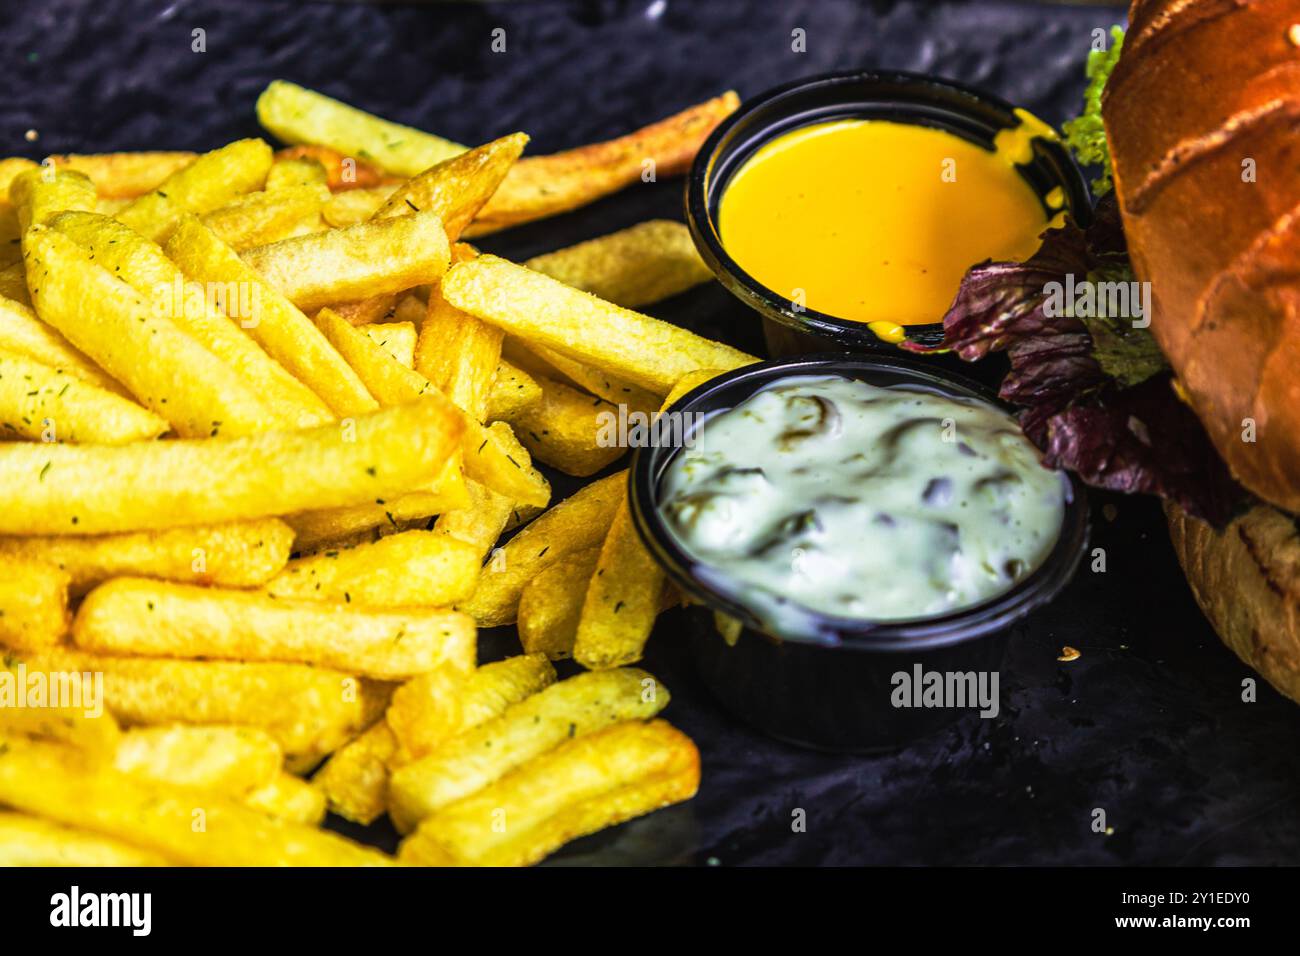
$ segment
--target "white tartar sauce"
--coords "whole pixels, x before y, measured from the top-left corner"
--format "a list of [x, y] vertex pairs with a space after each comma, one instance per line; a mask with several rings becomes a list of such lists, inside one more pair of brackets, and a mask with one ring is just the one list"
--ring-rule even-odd
[[659, 495], [667, 526], [682, 548], [740, 603], [759, 614], [788, 602], [834, 617], [879, 621], [926, 618], [978, 604], [1006, 591], [1045, 560], [1061, 530], [1068, 486], [1061, 472], [1048, 471], [1012, 416], [986, 403], [900, 387], [885, 388], [838, 376], [786, 378], [707, 420], [690, 446], [681, 450], [667, 467]]

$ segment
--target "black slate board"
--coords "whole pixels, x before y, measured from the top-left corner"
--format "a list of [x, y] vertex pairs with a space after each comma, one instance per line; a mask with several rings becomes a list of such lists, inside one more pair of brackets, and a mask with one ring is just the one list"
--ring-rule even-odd
[[[681, 652], [676, 615], [663, 617], [645, 662], [674, 692], [667, 716], [697, 740], [704, 758], [704, 782], [697, 800], [572, 845], [554, 863], [889, 864], [1261, 864], [1294, 862], [1300, 842], [1299, 710], [1264, 686], [1255, 704], [1240, 700], [1246, 669], [1222, 647], [1198, 613], [1174, 560], [1158, 509], [1151, 501], [1094, 495], [1094, 545], [1107, 551], [1107, 573], [1084, 571], [1014, 646], [1002, 673], [1002, 713], [994, 721], [972, 717], [903, 752], [866, 759], [801, 752], [754, 733], [722, 713], [693, 678]], [[623, 132], [732, 86], [745, 97], [788, 79], [837, 68], [887, 67], [939, 73], [989, 88], [1057, 123], [1075, 112], [1083, 84], [1081, 65], [1094, 29], [1122, 20], [1120, 9], [1028, 6], [1010, 3], [663, 0], [408, 6], [181, 0], [173, 3], [6, 0], [0, 32], [0, 152], [38, 157], [48, 152], [154, 148], [206, 149], [258, 131], [251, 107], [269, 79], [290, 78], [383, 114], [470, 143], [523, 128], [541, 152]], [[640, 186], [577, 213], [483, 241], [490, 251], [519, 258], [655, 216], [679, 216], [681, 182]], [[761, 349], [753, 317], [712, 286], [662, 304], [654, 313], [753, 350]], [[395, 836], [385, 826], [360, 830], [340, 823], [344, 831], [391, 848]], [[486, 657], [510, 653], [512, 635], [493, 631], [483, 639]], [[796, 26], [807, 31], [807, 53], [793, 54], [789, 37]], [[490, 52], [491, 30], [506, 29], [507, 53]], [[1090, 829], [1096, 808], [1105, 810], [1111, 836]], [[1066, 643], [1083, 651], [1073, 664], [1055, 660]], [[792, 812], [807, 811], [807, 833], [792, 833]], [[205, 30], [207, 53], [190, 50], [195, 29]], [[568, 494], [577, 484], [560, 478], [556, 492]]]

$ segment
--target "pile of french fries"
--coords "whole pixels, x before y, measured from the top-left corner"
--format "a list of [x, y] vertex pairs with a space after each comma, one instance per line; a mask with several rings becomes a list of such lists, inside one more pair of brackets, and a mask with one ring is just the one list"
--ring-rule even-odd
[[[598, 440], [601, 411], [655, 412], [709, 377], [757, 359], [632, 310], [708, 280], [683, 225], [655, 220], [518, 264], [479, 252], [462, 240], [567, 211], [642, 179], [683, 172], [703, 138], [737, 103], [730, 93], [618, 139], [548, 156], [522, 157], [528, 136], [517, 132], [472, 149], [379, 118], [290, 83], [273, 82], [258, 101], [258, 119], [286, 148], [244, 139], [204, 154], [160, 152], [0, 160], [0, 865], [530, 865], [573, 838], [694, 796], [700, 761], [692, 741], [657, 717], [669, 692], [636, 664], [658, 613], [677, 600], [629, 523], [625, 472], [608, 473], [628, 449]], [[320, 827], [328, 811], [367, 824], [387, 813], [404, 838], [396, 859]], [[517, 624], [522, 654], [480, 666], [477, 628]], [[556, 505], [537, 464], [596, 480]], [[573, 657], [588, 670], [559, 681], [551, 660]]]

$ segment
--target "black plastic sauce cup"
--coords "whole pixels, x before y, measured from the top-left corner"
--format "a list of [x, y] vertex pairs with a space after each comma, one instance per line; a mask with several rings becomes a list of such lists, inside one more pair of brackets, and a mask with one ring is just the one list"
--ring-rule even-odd
[[[722, 571], [702, 566], [678, 545], [660, 512], [660, 485], [666, 469], [680, 447], [642, 447], [634, 453], [629, 480], [632, 517], [641, 539], [670, 579], [695, 602], [687, 610], [692, 655], [703, 681], [732, 713], [777, 738], [818, 749], [861, 752], [893, 748], [943, 727], [971, 709], [893, 706], [895, 673], [989, 673], [998, 671], [1009, 638], [1030, 613], [1055, 597], [1073, 576], [1085, 549], [1089, 532], [1084, 486], [1072, 475], [1059, 537], [1044, 562], [1009, 590], [982, 603], [938, 617], [879, 623], [832, 617], [791, 605], [789, 609], [822, 634], [823, 641], [785, 640], [767, 631], [757, 615], [715, 584]], [[690, 414], [682, 420], [692, 423], [732, 408], [766, 386], [790, 376], [837, 375], [881, 386], [915, 387], [956, 398], [975, 398], [1004, 409], [994, 395], [973, 381], [911, 358], [836, 353], [764, 362], [721, 375], [685, 395], [670, 411]], [[743, 628], [734, 643], [723, 637], [716, 624], [716, 611], [740, 622]]]
[[[998, 132], [1021, 125], [1012, 105], [990, 94], [944, 79], [912, 73], [866, 71], [823, 75], [777, 87], [742, 105], [716, 128], [697, 153], [686, 184], [686, 219], [700, 254], [724, 287], [762, 315], [769, 354], [782, 356], [841, 349], [898, 354], [898, 347], [877, 337], [864, 323], [845, 320], [809, 309], [795, 311], [793, 303], [771, 291], [745, 272], [728, 254], [718, 233], [718, 205], [732, 177], [761, 146], [798, 127], [846, 118], [875, 118], [942, 129], [990, 150]], [[1040, 139], [1033, 142], [1033, 160], [1017, 169], [1042, 201], [1049, 217], [1054, 214], [1044, 198], [1058, 186], [1064, 194], [1065, 208], [1082, 225], [1091, 217], [1090, 197], [1084, 177], [1063, 143]], [[932, 346], [942, 340], [942, 315], [933, 323], [905, 327], [907, 339]]]

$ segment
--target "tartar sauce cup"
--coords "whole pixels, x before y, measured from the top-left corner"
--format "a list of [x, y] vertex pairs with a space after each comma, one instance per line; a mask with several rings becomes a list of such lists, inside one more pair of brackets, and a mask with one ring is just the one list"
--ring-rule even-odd
[[[935, 617], [877, 622], [829, 616], [806, 608], [787, 608], [799, 617], [801, 639], [784, 639], [736, 597], [722, 569], [707, 566], [687, 553], [669, 526], [662, 510], [664, 477], [681, 447], [658, 446], [635, 449], [629, 474], [631, 517], [648, 551], [692, 603], [686, 608], [688, 640], [698, 674], [721, 703], [737, 717], [775, 737], [802, 746], [832, 751], [865, 752], [893, 749], [941, 728], [973, 710], [953, 707], [896, 706], [892, 699], [898, 674], [993, 674], [999, 671], [1007, 644], [1031, 613], [1053, 599], [1069, 583], [1086, 549], [1089, 529], [1085, 488], [1074, 475], [1067, 476], [1060, 530], [1045, 559], [1010, 588], [981, 603]], [[901, 386], [959, 399], [973, 399], [1007, 410], [990, 391], [973, 381], [922, 361], [895, 355], [866, 356], [842, 352], [763, 362], [724, 374], [691, 391], [669, 410], [707, 432], [709, 419], [740, 404], [760, 390], [791, 377], [839, 376], [881, 387]], [[722, 616], [738, 623], [740, 632], [723, 635]]]
[[[698, 151], [685, 186], [685, 218], [701, 256], [724, 287], [761, 315], [769, 353], [777, 357], [835, 350], [899, 353], [897, 344], [882, 339], [865, 324], [801, 307], [752, 278], [730, 255], [722, 242], [719, 221], [720, 202], [732, 178], [762, 146], [800, 127], [844, 119], [877, 119], [943, 130], [991, 150], [999, 132], [1020, 127], [1023, 118], [1012, 104], [979, 89], [933, 76], [903, 72], [859, 71], [820, 75], [779, 86], [745, 102], [715, 129]], [[1091, 218], [1091, 197], [1083, 175], [1064, 144], [1053, 139], [1034, 139], [1031, 160], [1015, 168], [1047, 207], [1049, 195], [1056, 194], [1058, 205], [1083, 225]], [[903, 326], [905, 338], [926, 345], [936, 345], [943, 337], [942, 314], [930, 323]]]

